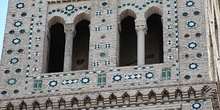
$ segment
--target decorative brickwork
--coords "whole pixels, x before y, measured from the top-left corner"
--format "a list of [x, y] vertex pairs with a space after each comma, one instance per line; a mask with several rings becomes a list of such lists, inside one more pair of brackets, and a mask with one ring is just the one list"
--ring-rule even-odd
[[27, 110], [32, 109], [37, 110], [42, 109], [49, 110], [54, 109], [94, 110], [98, 109], [143, 110], [219, 110], [219, 74], [220, 70], [219, 63], [219, 30], [220, 26], [219, 21], [219, 4], [218, 0], [103, 0], [9, 0], [9, 4], [2, 56], [2, 61], [0, 83], [0, 109], [7, 110]]

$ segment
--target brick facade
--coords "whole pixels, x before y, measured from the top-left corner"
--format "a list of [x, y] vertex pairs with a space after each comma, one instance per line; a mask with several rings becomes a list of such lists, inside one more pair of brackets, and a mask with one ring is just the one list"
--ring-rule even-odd
[[[2, 56], [2, 65], [0, 68], [2, 75], [0, 78], [0, 109], [13, 110], [45, 109], [50, 110], [62, 109], [97, 110], [109, 109], [116, 110], [118, 109], [127, 110], [219, 110], [219, 91], [218, 87], [219, 75], [219, 43], [218, 39], [219, 33], [219, 24], [218, 20], [219, 10], [218, 1], [214, 0], [117, 0], [17, 0], [9, 0], [7, 19]], [[54, 35], [51, 30], [56, 24], [60, 24], [63, 30], [64, 40], [65, 45], [63, 55], [63, 71], [55, 72], [49, 72], [50, 49], [53, 48], [51, 42]], [[153, 15], [161, 17], [159, 21], [163, 24], [161, 28], [162, 32], [162, 62], [150, 59], [151, 55], [155, 58], [160, 56], [156, 50], [157, 40], [148, 41], [157, 35], [158, 29], [152, 35], [149, 29], [152, 29], [148, 20]], [[128, 45], [122, 45], [121, 38], [124, 27], [123, 20], [130, 16], [134, 23], [134, 29], [137, 36], [137, 48], [132, 51], [133, 47]], [[83, 37], [85, 32], [81, 29], [77, 27], [82, 21], [89, 22], [89, 25], [85, 24], [89, 30], [89, 34], [88, 47], [88, 51], [80, 48], [83, 41], [74, 42], [78, 36]], [[133, 65], [125, 66], [120, 66], [122, 53], [121, 46], [123, 46], [129, 51], [123, 51], [125, 56], [124, 61], [134, 61]], [[77, 42], [78, 48], [73, 49]], [[147, 53], [143, 51], [152, 52], [151, 54]], [[147, 63], [145, 62], [158, 62], [156, 63]], [[128, 32], [124, 36], [129, 36]], [[79, 34], [81, 30], [83, 34]]]

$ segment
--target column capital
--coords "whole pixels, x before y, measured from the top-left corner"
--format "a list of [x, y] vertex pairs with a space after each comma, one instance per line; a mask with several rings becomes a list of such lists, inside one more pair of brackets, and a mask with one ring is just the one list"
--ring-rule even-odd
[[64, 31], [66, 34], [75, 32], [75, 27], [74, 23], [68, 23], [64, 25]]
[[142, 31], [143, 31], [145, 34], [147, 30], [146, 25], [136, 25], [135, 28], [137, 32]]
[[146, 20], [144, 19], [140, 19], [142, 20], [135, 20], [135, 28], [137, 32], [142, 31], [145, 33], [146, 33], [147, 29]]

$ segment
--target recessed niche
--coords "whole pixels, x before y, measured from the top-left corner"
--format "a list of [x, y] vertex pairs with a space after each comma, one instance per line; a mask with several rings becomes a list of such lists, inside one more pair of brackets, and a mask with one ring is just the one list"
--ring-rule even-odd
[[10, 72], [10, 70], [5, 70], [4, 72], [5, 74], [9, 74]]
[[24, 17], [28, 14], [24, 12], [24, 13], [21, 14], [22, 17]]
[[16, 73], [20, 73], [21, 71], [21, 69], [16, 69], [15, 71]]
[[181, 15], [186, 16], [188, 16], [188, 14], [189, 13], [185, 12]]
[[195, 11], [194, 14], [195, 15], [199, 15], [201, 13], [199, 11]]
[[7, 91], [2, 91], [1, 94], [3, 95], [7, 94]]
[[38, 43], [37, 45], [36, 43], [35, 47], [39, 47]]
[[200, 57], [201, 59], [202, 55], [201, 53], [197, 53], [196, 55], [199, 59]]
[[21, 34], [25, 33], [25, 31], [26, 30], [22, 29], [19, 31]]
[[188, 34], [185, 34], [184, 37], [187, 38], [191, 35]]
[[196, 37], [200, 37], [201, 35], [201, 33], [196, 33], [195, 35]]
[[105, 22], [107, 20], [103, 19], [102, 18], [102, 22]]
[[105, 37], [105, 35], [103, 35], [102, 34], [101, 39], [104, 39]]
[[16, 15], [17, 14], [12, 14], [12, 17], [15, 17]]
[[10, 30], [9, 33], [10, 34], [14, 34], [16, 32], [14, 30]]
[[185, 58], [188, 58], [190, 56], [187, 54], [185, 54]]
[[22, 53], [24, 50], [23, 49], [19, 49], [18, 52], [18, 53]]
[[16, 94], [19, 93], [19, 90], [14, 90], [15, 95]]
[[198, 78], [202, 78], [202, 75], [200, 74], [197, 75]]
[[190, 79], [190, 76], [189, 75], [185, 75], [184, 77], [186, 80]]
[[7, 50], [7, 53], [10, 54], [14, 51], [12, 50]]
[[107, 6], [108, 3], [106, 2], [102, 2], [102, 6]]

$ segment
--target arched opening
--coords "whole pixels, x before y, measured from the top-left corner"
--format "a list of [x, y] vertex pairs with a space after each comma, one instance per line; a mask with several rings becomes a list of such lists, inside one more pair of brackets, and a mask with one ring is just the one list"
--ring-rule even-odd
[[145, 64], [152, 64], [159, 63], [163, 63], [163, 29], [161, 19], [161, 15], [157, 14], [152, 14], [152, 15], [148, 17], [147, 22], [147, 28], [148, 26], [147, 34], [145, 40]]
[[62, 23], [53, 23], [55, 24], [51, 25], [50, 30], [50, 36], [48, 41], [49, 45], [49, 48], [48, 67], [47, 71], [50, 73], [53, 72], [62, 72], [63, 70], [64, 58], [65, 42], [65, 38], [64, 27]]
[[76, 33], [75, 37], [73, 41], [73, 57], [72, 55], [73, 65], [72, 70], [84, 70], [88, 69], [89, 50], [89, 46], [90, 32], [89, 27], [90, 21], [84, 19], [84, 20], [79, 21], [76, 26]]
[[[134, 12], [130, 11], [125, 11], [121, 14], [121, 18], [123, 18], [121, 22], [121, 29], [120, 36], [120, 40], [119, 45], [120, 43], [119, 54], [119, 66], [128, 66], [137, 65], [137, 36], [135, 28], [135, 24], [134, 19], [135, 21], [135, 16]], [[123, 16], [125, 14], [128, 16]]]

